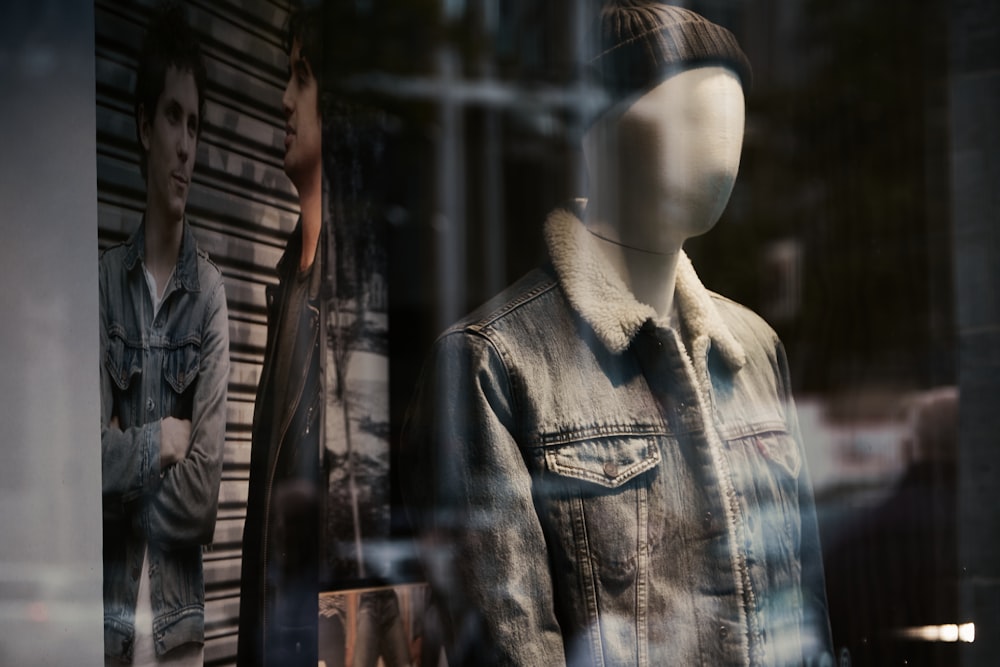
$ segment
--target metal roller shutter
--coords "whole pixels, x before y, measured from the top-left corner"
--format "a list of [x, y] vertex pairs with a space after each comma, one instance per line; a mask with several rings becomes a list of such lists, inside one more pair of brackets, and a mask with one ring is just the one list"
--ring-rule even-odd
[[[246, 507], [254, 394], [261, 368], [266, 335], [264, 287], [275, 280], [273, 269], [298, 216], [296, 195], [282, 169], [284, 126], [280, 105], [288, 63], [281, 43], [289, 6], [280, 0], [237, 1], [187, 2], [188, 20], [201, 36], [208, 75], [205, 111], [187, 213], [198, 241], [224, 273], [229, 310], [232, 366], [229, 389], [225, 461], [215, 541], [205, 553], [206, 617], [206, 665], [234, 664], [239, 603], [240, 547]], [[146, 191], [139, 170], [132, 102], [136, 58], [146, 22], [157, 3], [96, 0], [95, 11], [98, 208], [98, 244], [101, 249], [126, 239], [140, 222]]]

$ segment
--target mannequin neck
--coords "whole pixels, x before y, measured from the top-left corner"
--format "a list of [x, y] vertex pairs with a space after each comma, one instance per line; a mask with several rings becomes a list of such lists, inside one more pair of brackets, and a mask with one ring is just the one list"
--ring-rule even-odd
[[588, 223], [587, 227], [601, 255], [612, 269], [623, 281], [637, 300], [652, 307], [662, 317], [668, 317], [673, 309], [677, 270], [680, 251], [679, 247], [673, 252], [655, 252], [625, 245], [611, 238], [603, 236], [599, 230], [592, 228]]

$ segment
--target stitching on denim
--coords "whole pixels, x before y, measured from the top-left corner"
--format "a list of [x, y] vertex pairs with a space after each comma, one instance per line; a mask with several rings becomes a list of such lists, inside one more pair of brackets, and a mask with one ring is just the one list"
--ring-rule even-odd
[[507, 315], [539, 297], [557, 287], [557, 283], [550, 277], [546, 276], [542, 282], [534, 287], [513, 297], [474, 322], [466, 325], [467, 329], [478, 331], [489, 327]]
[[546, 447], [559, 446], [599, 439], [625, 437], [631, 438], [652, 437], [668, 437], [673, 435], [664, 423], [643, 424], [623, 423], [613, 423], [611, 424], [596, 424], [565, 430], [538, 434], [535, 438], [535, 447]]
[[597, 600], [598, 596], [597, 574], [589, 547], [590, 543], [587, 533], [584, 515], [583, 499], [574, 494], [570, 499], [572, 509], [570, 513], [574, 533], [573, 547], [576, 560], [580, 567], [580, 582], [587, 610], [587, 632], [591, 654], [596, 667], [604, 667], [604, 654], [600, 626], [600, 617]]

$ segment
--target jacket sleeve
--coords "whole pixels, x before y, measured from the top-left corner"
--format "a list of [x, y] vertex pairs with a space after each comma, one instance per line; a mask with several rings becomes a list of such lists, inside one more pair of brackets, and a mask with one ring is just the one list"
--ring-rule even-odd
[[227, 305], [223, 283], [220, 279], [215, 285], [206, 314], [201, 346], [201, 355], [192, 408], [190, 448], [185, 458], [164, 471], [159, 484], [143, 505], [143, 510], [136, 515], [139, 527], [150, 541], [166, 547], [210, 543], [214, 534], [222, 469], [225, 440], [227, 387], [229, 379], [229, 337]]
[[822, 552], [820, 542], [815, 502], [796, 410], [790, 386], [790, 378], [786, 354], [783, 345], [778, 341], [776, 353], [779, 393], [785, 407], [788, 430], [797, 443], [802, 462], [798, 482], [801, 540], [800, 544], [801, 580], [803, 608], [802, 647], [802, 664], [808, 667], [833, 664], [833, 646], [829, 620]]
[[476, 333], [450, 333], [439, 340], [427, 365], [404, 426], [401, 479], [409, 513], [419, 532], [422, 557], [435, 595], [444, 603], [450, 625], [449, 665], [565, 665], [562, 637], [553, 609], [553, 590], [546, 545], [532, 499], [532, 481], [515, 438], [515, 410], [508, 374], [493, 344]]

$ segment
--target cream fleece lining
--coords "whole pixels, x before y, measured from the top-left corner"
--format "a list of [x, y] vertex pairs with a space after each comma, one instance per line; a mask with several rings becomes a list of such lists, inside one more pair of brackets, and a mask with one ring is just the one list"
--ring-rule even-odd
[[[607, 265], [581, 221], [570, 210], [558, 209], [549, 215], [545, 227], [545, 239], [560, 282], [572, 306], [594, 330], [598, 337], [613, 353], [624, 352], [646, 320], [657, 320], [658, 316], [652, 307], [636, 300], [622, 279]], [[711, 342], [734, 369], [742, 368], [746, 361], [745, 351], [732, 335], [717, 312], [710, 293], [702, 284], [688, 258], [682, 251], [679, 258], [675, 292], [675, 302], [681, 320], [691, 336], [692, 357], [703, 359]]]

